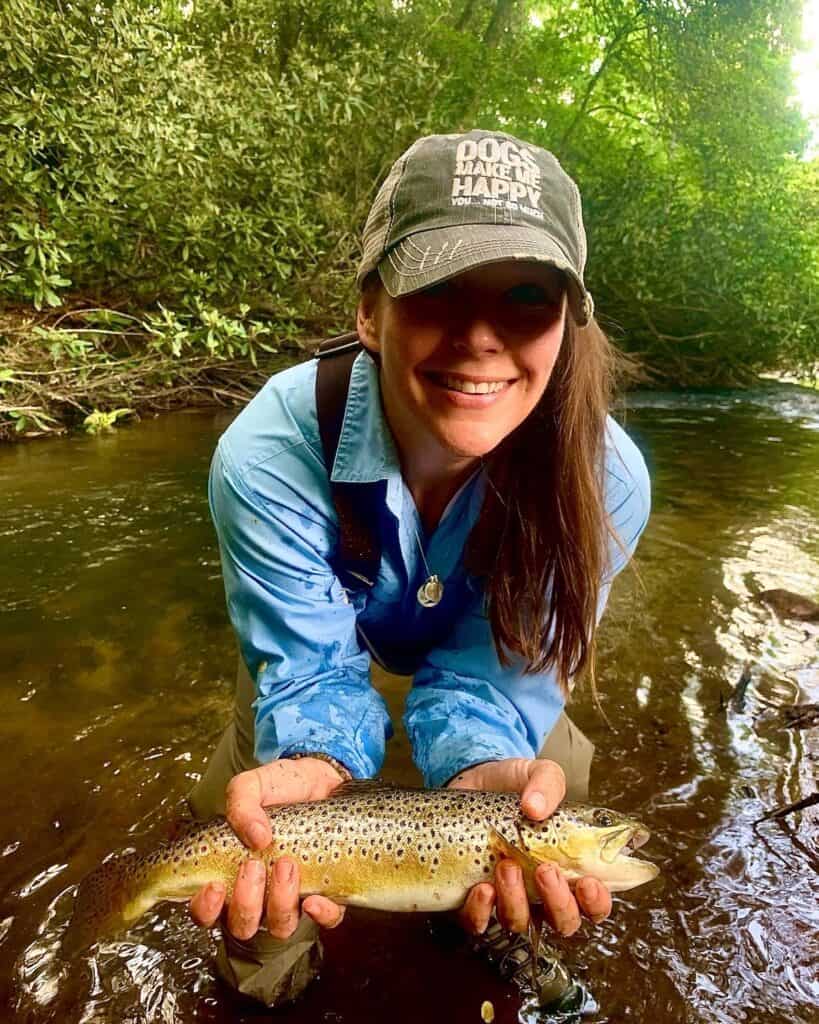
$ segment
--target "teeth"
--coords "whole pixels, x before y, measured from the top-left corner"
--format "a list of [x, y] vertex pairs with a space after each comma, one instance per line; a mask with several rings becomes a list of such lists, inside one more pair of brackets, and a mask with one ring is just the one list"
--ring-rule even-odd
[[469, 394], [486, 394], [498, 392], [505, 386], [505, 381], [482, 382], [476, 383], [455, 377], [445, 376], [443, 379], [445, 386], [450, 389]]

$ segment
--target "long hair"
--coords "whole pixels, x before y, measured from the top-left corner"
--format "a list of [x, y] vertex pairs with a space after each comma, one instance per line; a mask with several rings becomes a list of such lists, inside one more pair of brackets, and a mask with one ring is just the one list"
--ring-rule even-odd
[[514, 654], [523, 657], [527, 672], [540, 672], [554, 666], [563, 695], [568, 693], [571, 679], [590, 669], [593, 687], [593, 658], [599, 590], [605, 569], [610, 529], [604, 503], [605, 424], [613, 385], [613, 348], [595, 320], [580, 329], [568, 313], [560, 352], [544, 395], [528, 418], [486, 458], [487, 486], [482, 511], [466, 545], [467, 570], [485, 578], [487, 611], [499, 659], [507, 665]]

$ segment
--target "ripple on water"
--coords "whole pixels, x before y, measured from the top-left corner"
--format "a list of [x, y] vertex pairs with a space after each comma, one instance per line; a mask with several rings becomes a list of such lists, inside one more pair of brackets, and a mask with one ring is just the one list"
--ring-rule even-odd
[[[775, 727], [757, 732], [761, 700], [789, 700], [788, 680], [798, 684], [803, 700], [818, 700], [816, 634], [793, 622], [781, 622], [752, 596], [773, 586], [819, 596], [819, 447], [811, 423], [819, 424], [819, 396], [633, 396], [629, 426], [646, 449], [653, 471], [655, 512], [639, 550], [640, 584], [630, 572], [618, 579], [603, 626], [599, 663], [604, 705], [617, 731], [608, 731], [583, 697], [572, 712], [598, 745], [592, 783], [598, 802], [631, 811], [653, 830], [645, 853], [663, 872], [653, 885], [616, 899], [613, 919], [559, 944], [593, 995], [588, 1021], [664, 1024], [816, 1024], [817, 884], [803, 853], [775, 823], [751, 827], [764, 811], [797, 799], [815, 787], [816, 746], [809, 735]], [[0, 505], [0, 646], [1, 764], [7, 783], [0, 798], [0, 891], [13, 894], [0, 915], [0, 984], [13, 985], [14, 1024], [138, 1024], [203, 1020], [218, 1024], [253, 1019], [215, 982], [213, 937], [192, 926], [184, 908], [157, 908], [119, 941], [106, 943], [67, 972], [56, 956], [77, 881], [105, 855], [130, 843], [144, 847], [163, 836], [177, 802], [201, 772], [229, 714], [234, 659], [206, 500], [207, 463], [218, 431], [209, 417], [147, 423], [105, 441], [29, 447], [24, 474], [0, 451], [0, 491], [13, 493], [12, 505]], [[283, 1024], [311, 1024], [320, 1019], [473, 1022], [483, 997], [491, 997], [499, 1024], [518, 1019], [516, 996], [482, 965], [431, 944], [427, 931], [402, 947], [413, 926], [349, 914], [343, 928], [326, 936], [330, 954], [319, 986], [298, 1005], [276, 1014]], [[746, 709], [738, 714], [725, 705], [746, 661], [754, 671]], [[805, 848], [816, 842], [816, 810], [791, 823]]]

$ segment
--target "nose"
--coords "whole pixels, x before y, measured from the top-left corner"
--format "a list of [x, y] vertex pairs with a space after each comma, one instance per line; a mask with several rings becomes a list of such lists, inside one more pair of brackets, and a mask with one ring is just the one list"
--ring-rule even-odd
[[459, 323], [454, 326], [452, 337], [453, 347], [462, 352], [481, 355], [499, 352], [503, 347], [491, 319], [484, 315], [479, 311], [465, 309]]

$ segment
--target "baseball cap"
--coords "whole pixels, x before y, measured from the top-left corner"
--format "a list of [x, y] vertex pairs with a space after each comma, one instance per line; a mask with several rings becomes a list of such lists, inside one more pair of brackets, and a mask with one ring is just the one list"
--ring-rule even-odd
[[360, 288], [367, 275], [376, 268], [388, 293], [394, 298], [416, 292], [474, 267], [501, 261], [524, 260], [543, 262], [566, 273], [569, 301], [576, 322], [583, 327], [593, 314], [593, 301], [582, 280], [587, 250], [578, 187], [551, 153], [505, 133], [477, 129], [461, 134], [432, 135], [420, 138], [394, 163], [375, 199], [365, 224], [357, 282]]

